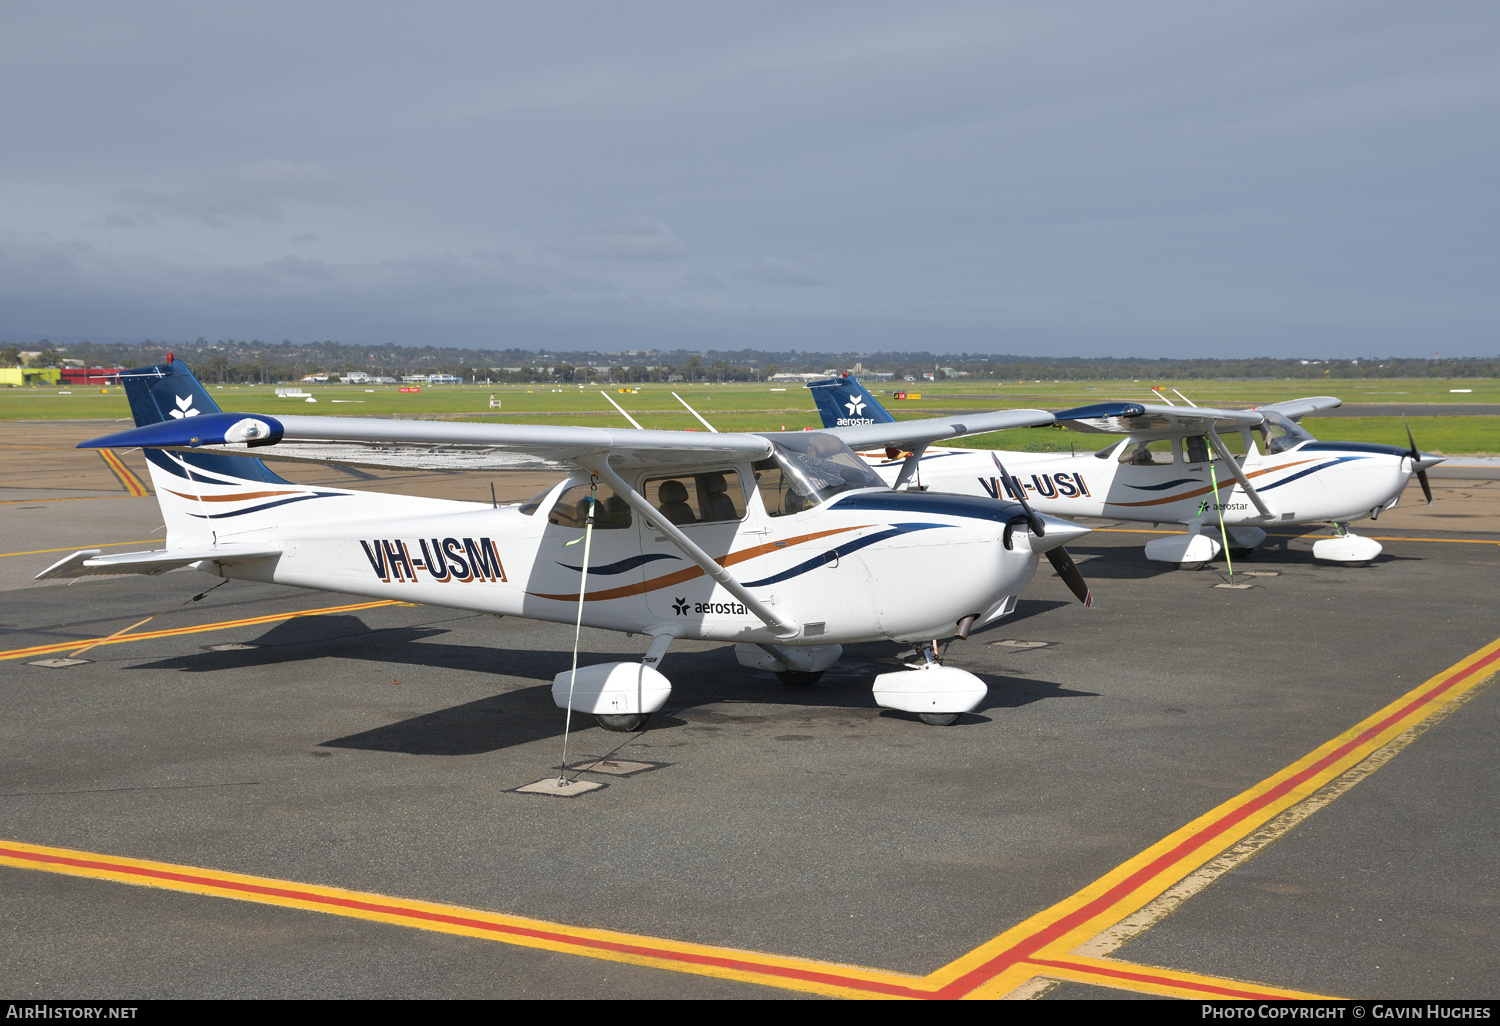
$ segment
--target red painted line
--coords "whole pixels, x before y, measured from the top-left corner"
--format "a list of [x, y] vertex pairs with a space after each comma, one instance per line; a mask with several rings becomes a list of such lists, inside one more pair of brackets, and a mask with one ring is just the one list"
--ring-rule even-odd
[[938, 992], [939, 996], [955, 996], [966, 993], [1018, 962], [1026, 960], [1042, 948], [1121, 900], [1156, 875], [1257, 811], [1274, 802], [1389, 727], [1440, 696], [1460, 681], [1500, 659], [1500, 648], [1435, 685], [1431, 689], [1316, 762], [1257, 797], [1238, 807], [1117, 884], [1108, 891], [955, 980]]
[[1250, 990], [1242, 990], [1171, 977], [1094, 965], [1034, 958], [1023, 959], [1027, 965], [1063, 969], [1116, 979], [1127, 980], [1171, 988], [1190, 990], [1229, 998], [1253, 1000], [1290, 1000], [1285, 996]]
[[578, 947], [802, 980], [896, 996], [931, 997], [930, 991], [815, 971], [778, 966], [746, 960], [684, 952], [592, 938], [553, 931], [496, 923], [459, 916], [295, 890], [108, 862], [63, 857], [0, 847], [0, 856], [47, 864], [62, 865], [254, 894], [377, 913], [402, 918], [443, 923], [505, 935], [535, 938]]

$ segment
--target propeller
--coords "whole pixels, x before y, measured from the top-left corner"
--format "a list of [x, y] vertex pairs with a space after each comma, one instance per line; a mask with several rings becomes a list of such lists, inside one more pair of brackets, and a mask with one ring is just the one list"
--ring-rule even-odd
[[1422, 466], [1422, 457], [1415, 444], [1406, 416], [1403, 413], [1403, 423], [1406, 428], [1410, 449], [1410, 456], [1416, 474], [1428, 505], [1433, 504], [1433, 495], [1427, 475], [1426, 469]]
[[[1064, 547], [1060, 545], [1047, 550], [1045, 554], [1058, 575], [1086, 608], [1092, 608], [1093, 602], [1091, 590], [1075, 563]], [[1026, 499], [1024, 486], [1012, 486], [1011, 479], [997, 455], [992, 452], [992, 457], [1008, 490], [1013, 490], [1025, 513], [1024, 521], [1036, 537], [1045, 536], [1045, 524], [1041, 517], [1032, 509]], [[1005, 526], [1004, 540], [1005, 548], [1011, 548], [1011, 531], [1024, 518], [1015, 518]]]

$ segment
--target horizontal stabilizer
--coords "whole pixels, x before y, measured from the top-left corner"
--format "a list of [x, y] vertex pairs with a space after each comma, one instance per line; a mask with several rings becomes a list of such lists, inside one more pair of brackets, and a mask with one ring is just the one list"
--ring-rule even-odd
[[1336, 397], [1326, 396], [1302, 398], [1267, 404], [1254, 409], [1265, 411], [1275, 411], [1295, 421], [1306, 415], [1342, 406], [1342, 401]]
[[853, 449], [861, 449], [896, 446], [908, 449], [950, 438], [1009, 429], [1051, 425], [1054, 415], [1044, 411], [1031, 409], [1014, 409], [926, 419], [833, 428], [828, 432], [837, 436]]
[[278, 556], [282, 549], [251, 546], [220, 545], [216, 547], [159, 550], [103, 555], [99, 549], [82, 550], [74, 553], [38, 574], [35, 579], [42, 580], [90, 576], [132, 574], [156, 575], [201, 561], [235, 563]]

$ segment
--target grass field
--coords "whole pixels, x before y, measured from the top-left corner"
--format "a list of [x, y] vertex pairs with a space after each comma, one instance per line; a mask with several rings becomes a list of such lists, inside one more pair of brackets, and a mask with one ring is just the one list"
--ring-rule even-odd
[[[647, 428], [674, 430], [703, 429], [671, 395], [675, 390], [720, 430], [793, 430], [820, 425], [810, 397], [801, 385], [777, 390], [766, 384], [688, 385], [641, 385], [638, 392], [620, 393], [615, 386], [423, 386], [419, 393], [400, 393], [395, 385], [368, 389], [358, 385], [302, 386], [317, 402], [276, 397], [274, 388], [263, 386], [206, 386], [223, 409], [276, 414], [436, 418], [462, 417], [480, 422], [627, 426], [624, 420], [598, 392], [605, 391]], [[1348, 403], [1500, 403], [1500, 380], [1399, 379], [1386, 381], [1310, 379], [1225, 382], [954, 382], [877, 386], [871, 390], [900, 420], [964, 410], [1028, 407], [1051, 409], [1115, 399], [1155, 401], [1149, 385], [1178, 389], [1201, 405], [1244, 406], [1317, 394], [1337, 395]], [[0, 389], [0, 420], [91, 420], [128, 422], [129, 410], [122, 389]], [[1500, 416], [1412, 417], [1412, 431], [1422, 449], [1450, 454], [1500, 454]], [[1048, 428], [1003, 432], [967, 439], [965, 445], [1037, 451], [1091, 450], [1104, 446], [1109, 437]], [[1405, 444], [1405, 431], [1398, 416], [1362, 418], [1310, 418], [1305, 424], [1319, 438]], [[921, 398], [898, 401], [891, 397], [898, 389], [920, 394]], [[503, 404], [497, 412], [488, 406], [492, 395]]]

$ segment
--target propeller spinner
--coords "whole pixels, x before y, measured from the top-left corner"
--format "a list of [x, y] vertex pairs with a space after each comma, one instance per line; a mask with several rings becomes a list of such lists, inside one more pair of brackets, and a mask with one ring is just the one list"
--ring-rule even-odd
[[[1087, 609], [1093, 606], [1092, 593], [1076, 564], [1063, 546], [1057, 546], [1047, 550], [1045, 554], [1059, 576]], [[1045, 536], [1045, 522], [1030, 506], [1026, 499], [1024, 486], [1016, 487], [1009, 483], [1013, 481], [996, 454], [992, 453], [992, 457], [1003, 481], [1007, 482], [1007, 490], [1015, 491], [1017, 499], [1025, 512], [1025, 520], [1032, 533], [1039, 538]], [[1010, 538], [1013, 525], [1007, 525], [1004, 537], [1006, 546], [1010, 548]]]

